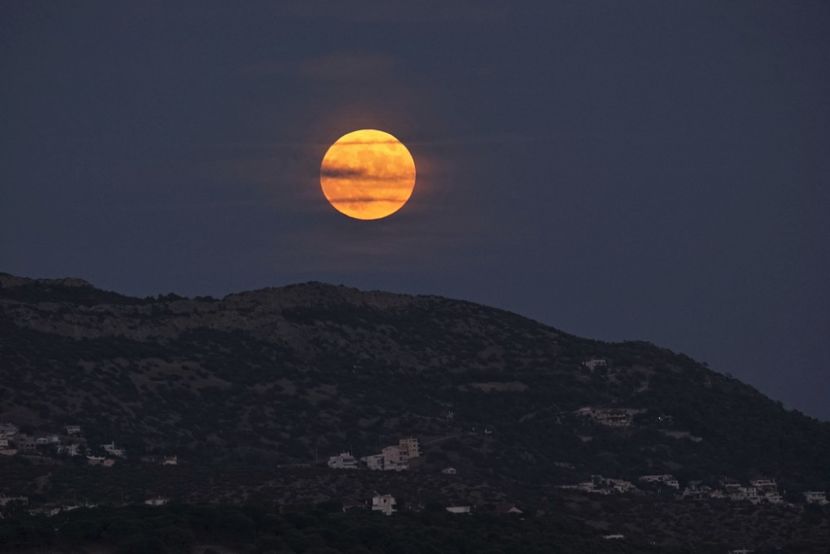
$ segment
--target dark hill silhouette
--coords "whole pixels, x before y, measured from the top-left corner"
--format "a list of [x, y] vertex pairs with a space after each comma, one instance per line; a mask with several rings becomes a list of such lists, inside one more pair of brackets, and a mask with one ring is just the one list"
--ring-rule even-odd
[[[411, 296], [311, 283], [232, 294], [221, 299], [180, 297], [130, 298], [74, 279], [34, 280], [2, 274], [0, 278], [0, 422], [10, 421], [32, 436], [48, 434], [70, 424], [82, 426], [87, 446], [116, 441], [129, 457], [104, 473], [78, 459], [0, 458], [1, 468], [11, 476], [5, 491], [47, 500], [94, 496], [99, 502], [137, 498], [149, 491], [163, 492], [184, 501], [242, 501], [254, 498], [286, 504], [326, 500], [363, 501], [377, 490], [393, 491], [413, 505], [457, 501], [494, 509], [512, 502], [541, 507], [552, 498], [588, 522], [601, 505], [612, 519], [623, 512], [653, 525], [643, 539], [665, 532], [675, 541], [678, 521], [727, 521], [720, 504], [700, 517], [684, 515], [689, 502], [656, 505], [610, 497], [601, 503], [562, 499], [562, 487], [602, 475], [636, 482], [644, 474], [673, 473], [682, 488], [695, 480], [714, 485], [723, 480], [775, 479], [787, 500], [803, 504], [800, 491], [830, 488], [830, 425], [786, 409], [749, 386], [682, 355], [644, 342], [609, 343], [582, 338], [503, 310], [434, 296]], [[328, 457], [347, 450], [363, 457], [410, 435], [420, 440], [423, 454], [406, 472], [336, 471], [324, 467]], [[757, 528], [772, 536], [799, 525], [799, 513], [788, 507]], [[178, 454], [182, 465], [170, 471], [138, 460], [164, 454]], [[755, 522], [717, 534], [744, 540]], [[828, 536], [825, 526], [807, 529], [804, 536]], [[456, 475], [441, 473], [452, 466]]]

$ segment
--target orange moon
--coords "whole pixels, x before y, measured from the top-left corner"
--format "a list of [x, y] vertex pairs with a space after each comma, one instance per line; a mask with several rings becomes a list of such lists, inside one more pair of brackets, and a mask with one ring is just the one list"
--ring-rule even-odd
[[364, 129], [351, 132], [341, 137], [329, 147], [322, 160], [320, 171], [321, 188], [325, 197], [334, 208], [346, 216], [361, 220], [375, 220], [389, 216], [401, 209], [413, 194], [416, 177], [415, 162], [409, 151], [395, 136], [380, 130]]

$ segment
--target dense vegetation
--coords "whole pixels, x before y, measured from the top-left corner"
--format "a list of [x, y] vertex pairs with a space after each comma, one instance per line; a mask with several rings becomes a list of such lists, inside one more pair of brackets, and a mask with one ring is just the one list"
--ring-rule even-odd
[[[830, 488], [830, 425], [787, 410], [750, 387], [679, 354], [642, 342], [606, 343], [579, 338], [508, 312], [459, 301], [368, 292], [313, 283], [232, 295], [222, 299], [165, 297], [134, 299], [75, 282], [25, 280], [0, 274], [0, 421], [12, 421], [32, 435], [55, 432], [67, 424], [81, 424], [88, 447], [116, 440], [129, 457], [108, 469], [87, 466], [83, 457], [68, 459], [41, 452], [0, 460], [0, 493], [27, 495], [36, 502], [59, 502], [82, 498], [104, 503], [141, 502], [148, 494], [164, 494], [183, 504], [208, 502], [306, 504], [326, 499], [336, 502], [366, 501], [375, 489], [434, 503], [469, 502], [485, 513], [506, 502], [538, 507], [556, 497], [559, 485], [575, 483], [596, 474], [633, 480], [646, 473], [673, 473], [683, 485], [695, 479], [712, 484], [726, 476], [744, 481], [759, 477], [775, 478], [794, 501], [802, 490]], [[407, 435], [421, 438], [424, 455], [407, 473], [337, 472], [324, 468], [326, 457], [347, 449], [364, 456]], [[629, 427], [607, 427], [575, 413], [584, 406], [638, 410]], [[177, 454], [183, 464], [174, 469], [138, 462], [142, 455]], [[801, 512], [780, 516], [791, 525], [801, 525]], [[583, 364], [592, 358], [606, 361], [591, 370]], [[590, 513], [570, 511], [577, 520], [590, 520]], [[326, 525], [351, 518], [329, 514]], [[440, 473], [448, 465], [458, 469], [455, 477]], [[433, 525], [412, 516], [412, 526]]]
[[[78, 553], [90, 548], [115, 554], [154, 554], [200, 552], [211, 554], [218, 552], [323, 554], [334, 553], [464, 554], [605, 553], [723, 553], [736, 546], [719, 538], [714, 530], [689, 519], [683, 524], [694, 539], [673, 538], [672, 544], [659, 545], [642, 535], [626, 536], [621, 539], [606, 539], [603, 532], [571, 516], [554, 513], [536, 517], [479, 514], [462, 516], [448, 514], [439, 506], [428, 506], [419, 513], [401, 513], [390, 517], [360, 509], [343, 512], [336, 501], [311, 506], [280, 510], [264, 505], [170, 505], [162, 507], [137, 507], [78, 509], [49, 518], [21, 513], [0, 521], [0, 543], [5, 551], [41, 548], [53, 553]], [[778, 524], [778, 532], [788, 536], [788, 552], [814, 553], [825, 552], [826, 515], [815, 510], [800, 522], [807, 532], [794, 532], [791, 519]], [[734, 514], [728, 526], [736, 527], [758, 524], [749, 514]], [[757, 554], [781, 552], [777, 547], [755, 549]], [[819, 535], [810, 535], [809, 528], [815, 529]]]

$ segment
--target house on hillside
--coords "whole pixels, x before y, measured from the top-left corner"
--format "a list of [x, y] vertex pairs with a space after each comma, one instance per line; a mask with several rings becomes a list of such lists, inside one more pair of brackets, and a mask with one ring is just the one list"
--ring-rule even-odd
[[408, 469], [408, 458], [407, 451], [398, 445], [394, 446], [387, 446], [382, 449], [382, 453], [384, 470], [400, 471]]
[[607, 367], [608, 364], [606, 359], [602, 358], [591, 358], [582, 362], [582, 366], [591, 371], [593, 371], [601, 367]]
[[448, 506], [445, 508], [447, 512], [455, 514], [471, 514], [471, 506], [467, 505], [457, 505], [455, 506]]
[[60, 438], [54, 434], [50, 434], [52, 435], [47, 435], [36, 438], [35, 442], [37, 446], [43, 446], [56, 445], [61, 443]]
[[404, 456], [408, 459], [412, 459], [420, 457], [421, 453], [420, 449], [419, 440], [416, 438], [409, 437], [409, 438], [400, 439], [398, 446]]
[[162, 460], [161, 465], [166, 466], [178, 465], [178, 459], [176, 455], [172, 456], [165, 456]]
[[452, 467], [447, 467], [441, 470], [441, 472], [446, 475], [455, 475], [458, 473], [457, 472], [456, 468]]
[[631, 482], [626, 480], [602, 477], [602, 475], [591, 475], [591, 481], [581, 482], [574, 485], [561, 485], [557, 488], [568, 490], [577, 490], [594, 494], [608, 495], [613, 494], [624, 494], [630, 492], [636, 491], [637, 487]]
[[357, 461], [350, 452], [343, 452], [335, 456], [330, 457], [327, 463], [328, 467], [335, 469], [358, 469]]
[[122, 458], [126, 457], [125, 450], [121, 448], [116, 447], [115, 442], [110, 442], [112, 443], [100, 445], [102, 449], [110, 455]]
[[750, 485], [758, 491], [759, 500], [774, 504], [779, 504], [783, 503], [783, 498], [778, 489], [777, 482], [773, 479], [769, 479], [763, 478], [750, 481]]
[[159, 497], [153, 497], [144, 501], [145, 505], [152, 506], [156, 507], [163, 506], [169, 503], [169, 499], [168, 498], [157, 496]]
[[373, 455], [365, 456], [360, 459], [366, 466], [369, 470], [384, 470], [384, 458], [382, 454], [375, 454]]
[[601, 475], [592, 475], [592, 481], [595, 489], [602, 490], [606, 490], [613, 493], [622, 494], [636, 490], [637, 487], [629, 481], [621, 479], [609, 478], [604, 477]]
[[634, 416], [645, 411], [640, 409], [622, 408], [599, 408], [587, 406], [574, 411], [578, 416], [589, 419], [598, 424], [610, 427], [629, 427], [633, 422]]
[[809, 504], [825, 505], [829, 504], [825, 491], [805, 491], [803, 494], [805, 498], [805, 501]]
[[390, 516], [397, 511], [396, 508], [396, 501], [393, 495], [385, 494], [383, 495], [375, 495], [372, 499], [372, 511], [379, 511], [385, 515]]
[[686, 499], [701, 499], [708, 498], [712, 491], [712, 487], [705, 485], [703, 485], [701, 481], [693, 481], [682, 491], [681, 498]]
[[72, 436], [77, 435], [81, 435], [81, 427], [78, 425], [66, 425], [65, 428], [66, 435]]
[[78, 456], [80, 453], [80, 444], [62, 444], [57, 446], [57, 453], [66, 455], [72, 457]]
[[777, 482], [773, 479], [758, 479], [750, 481], [750, 485], [758, 489], [762, 492], [777, 491]]
[[761, 503], [761, 497], [759, 496], [758, 489], [752, 486], [745, 486], [734, 483], [726, 483], [724, 486], [726, 496], [729, 500], [738, 502], [743, 501], [747, 501], [756, 504]]
[[643, 475], [638, 480], [644, 483], [655, 484], [659, 486], [664, 486], [679, 490], [679, 482], [670, 474], [661, 474], [657, 475]]

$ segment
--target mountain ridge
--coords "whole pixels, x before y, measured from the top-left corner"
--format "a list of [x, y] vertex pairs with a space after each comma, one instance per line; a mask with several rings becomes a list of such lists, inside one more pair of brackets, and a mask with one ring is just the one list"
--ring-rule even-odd
[[[826, 508], [806, 503], [830, 490], [830, 425], [789, 410], [739, 380], [713, 371], [687, 356], [640, 340], [615, 343], [581, 338], [508, 311], [440, 297], [386, 293], [312, 282], [229, 294], [220, 299], [172, 295], [133, 298], [74, 279], [31, 280], [0, 273], [0, 432], [15, 431], [0, 461], [0, 498], [28, 497], [37, 513], [83, 500], [103, 505], [104, 514], [161, 497], [178, 504], [269, 505], [280, 511], [323, 503], [362, 506], [377, 492], [393, 493], [403, 511], [417, 512], [427, 506], [472, 506], [474, 511], [494, 513], [514, 505], [541, 518], [554, 513], [572, 531], [623, 529], [635, 552], [663, 546], [671, 551], [725, 552], [725, 545], [753, 544], [771, 551], [796, 545], [799, 551], [819, 552], [830, 536]], [[378, 454], [406, 437], [419, 440], [421, 454], [396, 471], [375, 471], [356, 459]]]
[[[0, 275], [0, 323], [3, 329], [0, 421], [13, 416], [37, 430], [72, 420], [84, 424], [104, 442], [116, 436], [134, 451], [181, 450], [196, 456], [252, 451], [281, 463], [310, 462], [321, 449], [330, 454], [351, 447], [367, 450], [378, 435], [438, 437], [488, 427], [499, 430], [493, 446], [460, 446], [471, 457], [512, 442], [516, 457], [499, 451], [487, 460], [467, 461], [471, 470], [487, 472], [494, 466], [512, 479], [523, 474], [568, 476], [554, 462], [579, 467], [578, 473], [633, 474], [647, 470], [679, 473], [689, 480], [725, 475], [774, 477], [798, 489], [830, 485], [823, 460], [830, 451], [830, 426], [781, 406], [738, 380], [713, 371], [684, 355], [641, 341], [613, 343], [581, 338], [508, 311], [440, 297], [387, 293], [314, 282], [233, 293], [220, 299], [171, 295], [140, 299], [100, 290], [79, 279], [30, 279]], [[620, 430], [601, 423], [603, 410], [631, 410]], [[465, 459], [442, 451], [435, 459]]]

